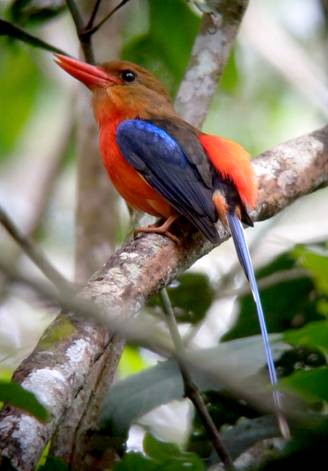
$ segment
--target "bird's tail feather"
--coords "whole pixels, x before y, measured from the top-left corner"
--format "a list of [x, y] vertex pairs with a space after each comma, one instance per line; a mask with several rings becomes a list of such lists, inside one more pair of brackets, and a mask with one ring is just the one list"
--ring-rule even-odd
[[[227, 216], [229, 226], [239, 260], [244, 270], [246, 276], [249, 282], [252, 293], [256, 306], [263, 342], [271, 383], [274, 387], [278, 381], [271, 348], [262, 305], [251, 259], [242, 224], [240, 220], [233, 212], [229, 212]], [[277, 410], [280, 428], [283, 436], [288, 437], [289, 433], [288, 425], [282, 413], [281, 396], [279, 391], [275, 390], [273, 392], [273, 398], [275, 406]]]

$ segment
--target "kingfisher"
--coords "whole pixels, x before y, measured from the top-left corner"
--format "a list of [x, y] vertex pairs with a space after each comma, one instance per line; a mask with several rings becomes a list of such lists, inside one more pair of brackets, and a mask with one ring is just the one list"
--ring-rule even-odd
[[[216, 225], [218, 219], [230, 230], [239, 260], [248, 279], [256, 306], [265, 350], [271, 384], [276, 386], [277, 378], [261, 301], [252, 263], [242, 225], [254, 226], [249, 212], [255, 208], [257, 196], [257, 180], [247, 151], [237, 143], [219, 136], [205, 133], [183, 120], [176, 112], [172, 101], [164, 86], [151, 72], [132, 62], [116, 60], [97, 65], [92, 65], [64, 55], [56, 55], [55, 60], [59, 66], [90, 89], [92, 93], [92, 104], [94, 115], [99, 127], [99, 147], [105, 168], [114, 186], [130, 207], [159, 218], [159, 222], [146, 227], [140, 227], [135, 231], [163, 234], [176, 242], [180, 242], [172, 228], [179, 218], [184, 217], [210, 241], [215, 244], [220, 241]], [[288, 436], [288, 426], [282, 414], [280, 393], [274, 389], [273, 397], [283, 435]]]

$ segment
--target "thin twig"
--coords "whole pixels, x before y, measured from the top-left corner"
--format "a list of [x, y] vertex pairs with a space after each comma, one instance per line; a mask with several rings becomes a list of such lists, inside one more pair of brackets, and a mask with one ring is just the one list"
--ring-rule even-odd
[[86, 61], [91, 64], [95, 64], [95, 58], [93, 49], [92, 44], [92, 35], [84, 35], [84, 24], [82, 16], [78, 7], [75, 0], [65, 0], [72, 17], [80, 43], [82, 49], [85, 57]]
[[122, 7], [130, 0], [122, 0], [119, 4], [100, 20], [96, 25], [91, 28], [90, 27], [86, 27], [84, 31], [82, 32], [82, 36], [91, 37], [94, 33], [98, 31], [102, 25], [106, 22]]
[[84, 27], [84, 24], [82, 16], [76, 3], [75, 0], [66, 0], [66, 3], [68, 8], [70, 12], [76, 28], [76, 30], [78, 34], [78, 36]]
[[92, 27], [102, 0], [96, 0], [95, 3], [94, 7], [90, 16], [89, 20], [86, 25], [85, 28], [87, 30], [91, 28], [93, 28]]
[[209, 413], [203, 398], [199, 390], [193, 381], [189, 372], [183, 360], [185, 353], [183, 342], [179, 332], [175, 316], [171, 302], [166, 288], [164, 288], [160, 294], [164, 311], [166, 315], [168, 327], [170, 332], [173, 343], [175, 347], [177, 356], [176, 357], [183, 381], [184, 384], [185, 396], [189, 398], [194, 405], [205, 428], [219, 457], [222, 461], [226, 469], [234, 469], [232, 460], [225, 446], [213, 420]]
[[[31, 216], [27, 222], [26, 227], [25, 238], [32, 240], [36, 240], [42, 228], [45, 216], [47, 212], [56, 183], [64, 167], [67, 154], [75, 129], [75, 124], [72, 120], [72, 115], [68, 112], [62, 124], [62, 131], [58, 137], [55, 144], [51, 149], [49, 155], [45, 156], [46, 164], [39, 174], [37, 195], [33, 200], [33, 210]], [[12, 267], [15, 267], [21, 254], [21, 248], [17, 245], [15, 250], [12, 251], [9, 262]], [[1, 277], [0, 282], [0, 304], [4, 302], [4, 299], [8, 293], [8, 284]], [[72, 110], [71, 102], [67, 109]]]
[[31, 240], [23, 235], [2, 207], [0, 205], [0, 223], [20, 246], [25, 253], [36, 265], [41, 271], [56, 287], [60, 291], [66, 292], [68, 288], [72, 289], [73, 284], [64, 277], [57, 270], [50, 262], [42, 251], [33, 244]]
[[31, 46], [36, 47], [55, 53], [64, 55], [69, 56], [69, 54], [62, 50], [28, 33], [24, 30], [9, 22], [2, 19], [0, 19], [0, 36], [7, 36], [14, 39], [18, 40], [31, 45]]

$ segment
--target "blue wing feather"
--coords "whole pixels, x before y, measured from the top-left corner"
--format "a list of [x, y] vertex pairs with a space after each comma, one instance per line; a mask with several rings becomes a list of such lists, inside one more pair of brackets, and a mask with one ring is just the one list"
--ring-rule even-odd
[[134, 119], [124, 121], [117, 126], [116, 136], [117, 142], [124, 157], [145, 179], [155, 189], [180, 213], [188, 219], [205, 234], [208, 238], [214, 242], [218, 240], [217, 232], [214, 224], [218, 218], [212, 199], [212, 190], [205, 185], [197, 169], [189, 160], [176, 140], [165, 130], [148, 121]]

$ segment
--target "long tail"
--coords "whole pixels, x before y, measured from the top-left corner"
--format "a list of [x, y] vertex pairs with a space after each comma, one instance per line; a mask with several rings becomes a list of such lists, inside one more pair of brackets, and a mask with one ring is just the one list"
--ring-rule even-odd
[[[239, 218], [234, 213], [229, 212], [227, 216], [230, 230], [234, 243], [238, 257], [249, 283], [256, 306], [263, 342], [271, 383], [274, 387], [278, 381], [271, 348], [262, 305], [251, 259], [242, 224]], [[282, 412], [281, 396], [279, 391], [275, 390], [273, 392], [273, 399], [277, 414], [279, 424], [282, 435], [287, 439], [290, 435], [289, 428], [286, 420]]]

